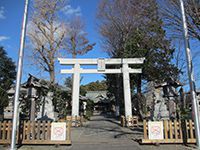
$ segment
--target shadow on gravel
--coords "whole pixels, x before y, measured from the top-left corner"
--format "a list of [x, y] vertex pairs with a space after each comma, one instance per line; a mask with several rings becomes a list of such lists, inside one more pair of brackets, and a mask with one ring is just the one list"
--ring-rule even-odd
[[111, 119], [105, 119], [107, 118], [103, 119], [93, 119], [89, 121], [91, 122], [96, 121], [100, 122], [98, 121], [107, 121], [115, 124], [119, 126], [121, 126], [121, 124], [116, 121], [115, 121]]
[[85, 127], [91, 131], [92, 130], [98, 130], [98, 133], [104, 133], [115, 132], [115, 134], [113, 136], [114, 139], [121, 138], [127, 135], [141, 135], [138, 133], [132, 133], [123, 131], [119, 128], [114, 127], [116, 128], [106, 128], [92, 127]]
[[140, 127], [133, 127], [129, 129], [134, 132], [134, 131], [143, 133], [143, 126], [138, 126]]
[[[142, 126], [129, 128], [123, 127], [122, 128], [118, 118], [115, 117], [114, 114], [110, 113], [101, 112], [101, 113], [94, 115], [94, 117], [88, 122], [99, 122], [99, 124], [103, 124], [103, 122], [110, 122], [111, 124], [107, 126], [102, 127], [98, 125], [99, 126], [90, 126], [92, 125], [85, 126], [85, 130], [86, 129], [90, 130], [88, 131], [95, 130], [99, 133], [105, 133], [105, 134], [110, 132], [114, 132], [113, 137], [115, 139], [121, 138], [124, 137], [131, 137], [135, 138], [142, 135], [143, 134], [143, 130]], [[112, 124], [115, 124], [113, 127]]]

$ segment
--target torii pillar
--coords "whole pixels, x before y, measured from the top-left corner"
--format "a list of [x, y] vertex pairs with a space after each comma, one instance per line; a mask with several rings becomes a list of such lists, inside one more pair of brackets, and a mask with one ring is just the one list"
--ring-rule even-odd
[[72, 89], [73, 87], [72, 92], [72, 115], [73, 117], [78, 116], [79, 116], [79, 101], [80, 85], [80, 64], [76, 63], [75, 65], [74, 63], [74, 71], [73, 78], [73, 82]]
[[123, 71], [123, 86], [124, 92], [125, 108], [125, 114], [126, 118], [128, 118], [132, 117], [132, 107], [131, 98], [130, 83], [129, 71], [129, 67], [127, 63], [123, 63], [123, 69], [122, 67]]

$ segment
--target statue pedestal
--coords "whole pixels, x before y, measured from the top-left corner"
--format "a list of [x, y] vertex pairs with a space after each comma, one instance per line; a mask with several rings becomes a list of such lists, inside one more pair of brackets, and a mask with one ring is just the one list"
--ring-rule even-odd
[[153, 117], [154, 120], [163, 119], [169, 119], [169, 110], [168, 112], [167, 107], [165, 103], [163, 102], [159, 102], [158, 104], [157, 102], [154, 108]]

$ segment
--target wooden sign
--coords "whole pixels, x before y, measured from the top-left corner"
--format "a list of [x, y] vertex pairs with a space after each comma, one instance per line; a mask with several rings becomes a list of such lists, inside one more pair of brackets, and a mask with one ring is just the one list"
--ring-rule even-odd
[[163, 121], [149, 121], [148, 124], [149, 138], [150, 139], [158, 140], [163, 139]]
[[63, 123], [55, 122], [51, 124], [51, 140], [57, 141], [61, 141], [66, 140], [66, 123], [61, 122]]
[[97, 63], [98, 69], [96, 70], [101, 71], [105, 71], [106, 67], [105, 69], [105, 59], [101, 58], [100, 57], [97, 61]]

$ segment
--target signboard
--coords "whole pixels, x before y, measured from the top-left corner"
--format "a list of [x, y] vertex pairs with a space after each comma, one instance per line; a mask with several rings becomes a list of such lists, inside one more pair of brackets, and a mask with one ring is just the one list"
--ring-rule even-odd
[[149, 138], [150, 139], [155, 139], [153, 140], [159, 139], [163, 139], [163, 121], [149, 121], [148, 124]]
[[66, 140], [66, 123], [61, 122], [63, 123], [61, 123], [55, 122], [51, 124], [51, 140], [57, 141], [61, 141]]
[[97, 63], [98, 71], [105, 71], [105, 59], [101, 58], [97, 60]]

